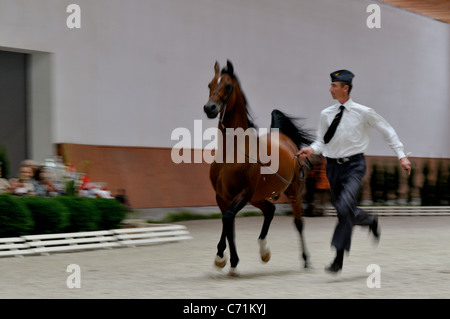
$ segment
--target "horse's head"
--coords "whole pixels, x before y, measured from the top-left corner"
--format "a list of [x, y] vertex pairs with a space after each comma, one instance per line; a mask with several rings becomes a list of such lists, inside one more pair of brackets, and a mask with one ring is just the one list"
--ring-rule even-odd
[[234, 69], [232, 64], [228, 59], [226, 68], [221, 71], [218, 62], [215, 63], [214, 69], [215, 73], [213, 79], [208, 85], [210, 90], [208, 102], [204, 106], [204, 111], [209, 118], [215, 118], [220, 112], [224, 111], [224, 109], [230, 101], [235, 91], [235, 80]]

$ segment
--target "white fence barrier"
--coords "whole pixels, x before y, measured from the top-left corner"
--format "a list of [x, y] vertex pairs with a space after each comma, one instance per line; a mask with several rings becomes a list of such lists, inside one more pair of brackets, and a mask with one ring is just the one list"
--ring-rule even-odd
[[112, 231], [105, 230], [105, 231], [80, 232], [74, 233], [49, 234], [47, 235], [32, 235], [22, 236], [26, 241], [33, 253], [41, 253], [41, 254], [59, 251], [69, 251], [87, 249], [118, 247], [120, 244], [115, 237]]
[[129, 228], [108, 230], [85, 232], [33, 235], [27, 235], [18, 237], [4, 238], [0, 238], [0, 256], [20, 256], [38, 254], [47, 254], [54, 252], [74, 251], [78, 250], [120, 247], [133, 247], [137, 245], [181, 241], [192, 239], [189, 232], [184, 225], [155, 225], [150, 227], [136, 228]]
[[191, 239], [192, 238], [187, 230], [185, 226], [177, 225], [172, 225], [168, 226], [139, 228], [136, 228], [131, 231], [127, 229], [120, 229], [112, 230], [122, 245], [132, 246], [133, 247], [137, 245], [144, 244], [154, 243], [171, 242], [175, 241]]
[[[361, 206], [360, 208], [367, 212], [375, 213], [379, 216], [437, 216], [450, 215], [450, 206]], [[336, 215], [336, 211], [334, 207], [330, 206], [324, 209], [325, 215]]]
[[21, 256], [30, 253], [29, 249], [28, 251], [29, 246], [24, 238], [20, 237], [13, 237], [9, 238], [0, 238], [0, 256]]

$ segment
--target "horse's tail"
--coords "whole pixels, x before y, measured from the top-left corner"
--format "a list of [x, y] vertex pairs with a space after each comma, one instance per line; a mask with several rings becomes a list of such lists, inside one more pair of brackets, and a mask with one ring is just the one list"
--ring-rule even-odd
[[313, 135], [307, 130], [300, 127], [296, 122], [297, 118], [291, 117], [276, 109], [271, 112], [271, 128], [277, 128], [282, 133], [288, 136], [296, 144], [299, 149], [304, 145], [310, 145], [314, 140]]

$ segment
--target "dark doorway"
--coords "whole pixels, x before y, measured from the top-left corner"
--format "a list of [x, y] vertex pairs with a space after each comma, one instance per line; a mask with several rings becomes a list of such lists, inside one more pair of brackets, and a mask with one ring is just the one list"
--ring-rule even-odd
[[20, 162], [28, 157], [28, 138], [27, 103], [26, 71], [27, 65], [27, 54], [12, 52], [0, 51], [0, 150], [5, 148], [9, 167], [9, 175], [4, 177], [16, 177]]

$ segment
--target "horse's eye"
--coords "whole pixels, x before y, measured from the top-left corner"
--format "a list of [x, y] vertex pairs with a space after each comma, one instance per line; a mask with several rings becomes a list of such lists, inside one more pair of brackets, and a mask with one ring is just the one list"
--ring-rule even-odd
[[209, 83], [208, 86], [209, 90], [211, 87], [211, 83]]
[[232, 87], [232, 84], [231, 83], [227, 83], [226, 85], [225, 83], [225, 87], [226, 91], [230, 91]]

